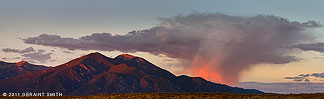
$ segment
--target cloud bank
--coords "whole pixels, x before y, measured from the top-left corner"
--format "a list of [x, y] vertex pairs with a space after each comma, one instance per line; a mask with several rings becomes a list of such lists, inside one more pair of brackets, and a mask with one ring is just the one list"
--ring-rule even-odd
[[301, 74], [297, 76], [293, 77], [284, 77], [284, 79], [293, 79], [291, 80], [299, 82], [302, 81], [309, 82], [310, 80], [309, 79], [310, 77], [314, 77], [321, 80], [319, 81], [321, 81], [323, 77], [324, 79], [324, 72], [322, 73], [317, 73], [305, 74]]
[[309, 80], [305, 78], [307, 77], [284, 77], [284, 79], [293, 79], [293, 81], [297, 81], [298, 82], [303, 81], [306, 80], [304, 81], [308, 80], [309, 82]]
[[6, 48], [2, 49], [3, 52], [10, 53], [16, 53], [21, 54], [22, 58], [18, 57], [14, 58], [6, 58], [8, 57], [1, 58], [5, 60], [18, 59], [27, 60], [32, 63], [41, 62], [39, 63], [44, 63], [51, 59], [52, 57], [51, 58], [52, 53], [45, 53], [45, 50], [41, 49], [39, 49], [36, 51], [37, 50], [33, 48], [33, 47], [29, 47], [21, 50], [20, 49]]
[[19, 49], [6, 48], [2, 49], [3, 52], [10, 53], [18, 53], [23, 54], [24, 53], [35, 52], [36, 51], [33, 47], [29, 47], [21, 50]]
[[185, 16], [180, 15], [167, 18], [160, 18], [161, 24], [158, 26], [142, 30], [129, 32], [125, 35], [119, 35], [108, 33], [96, 33], [78, 38], [64, 37], [57, 35], [43, 34], [36, 37], [30, 37], [22, 40], [28, 44], [32, 44], [64, 48], [72, 50], [94, 50], [111, 51], [134, 52], [146, 52], [157, 55], [159, 54], [163, 54], [169, 57], [180, 59], [184, 64], [185, 72], [190, 73], [195, 76], [201, 76], [209, 80], [216, 82], [231, 84], [239, 81], [240, 75], [241, 72], [247, 70], [256, 64], [264, 63], [277, 64], [283, 64], [299, 60], [294, 57], [286, 55], [290, 53], [290, 51], [285, 50], [286, 47], [314, 38], [309, 35], [307, 30], [322, 26], [314, 21], [302, 22], [290, 21], [287, 19], [281, 17], [269, 15], [261, 15], [250, 17], [224, 15], [220, 13], [210, 14], [193, 13]]
[[33, 53], [29, 53], [21, 55], [21, 56], [25, 57], [22, 59], [26, 60], [35, 61], [42, 63], [44, 63], [53, 58], [51, 57], [52, 53], [44, 53], [46, 52], [42, 50], [38, 50], [38, 51]]

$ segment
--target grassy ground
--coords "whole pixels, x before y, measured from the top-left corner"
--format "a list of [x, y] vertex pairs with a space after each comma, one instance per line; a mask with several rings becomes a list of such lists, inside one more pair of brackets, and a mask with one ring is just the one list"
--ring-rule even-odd
[[88, 98], [95, 99], [324, 99], [324, 93], [304, 94], [259, 94], [261, 95], [255, 94], [235, 94], [215, 93], [127, 93], [125, 94], [115, 94], [99, 95], [79, 96], [71, 96], [51, 97], [5, 97], [1, 96], [0, 98], [5, 98], [18, 99], [20, 98], [35, 99], [43, 98], [48, 99], [58, 99], [56, 98], [64, 99], [68, 98], [69, 99], [90, 99]]

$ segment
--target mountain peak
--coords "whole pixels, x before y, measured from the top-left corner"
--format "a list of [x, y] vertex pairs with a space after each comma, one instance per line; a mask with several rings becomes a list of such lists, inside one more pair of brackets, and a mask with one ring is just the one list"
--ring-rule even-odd
[[80, 57], [70, 61], [69, 62], [64, 64], [64, 65], [69, 66], [80, 65], [81, 62], [85, 60], [90, 60], [88, 59], [92, 60], [96, 60], [101, 61], [105, 59], [103, 59], [105, 56], [98, 52], [93, 52], [95, 53], [91, 53]]
[[15, 63], [18, 65], [16, 66], [21, 66], [26, 63], [29, 63], [26, 61], [22, 61]]
[[140, 57], [135, 56], [128, 54], [123, 54], [119, 55], [113, 59], [118, 59], [127, 60], [131, 60], [135, 59], [139, 62], [143, 62], [144, 59]]
[[98, 62], [103, 62], [105, 64], [112, 64], [108, 61], [106, 61], [110, 59], [108, 58], [104, 55], [98, 52], [93, 52], [95, 53], [91, 53], [80, 57], [70, 61], [69, 62], [64, 64], [64, 65], [69, 66], [81, 65], [82, 62], [86, 62], [85, 63], [93, 61]]
[[104, 55], [98, 52], [93, 52], [95, 53], [91, 53], [80, 57], [79, 59], [83, 59], [91, 57], [96, 58], [104, 56]]
[[98, 52], [94, 52], [89, 54], [84, 56], [95, 56], [99, 55], [103, 56], [104, 55]]
[[128, 54], [122, 54], [118, 56], [117, 57], [132, 58], [135, 58], [135, 56]]

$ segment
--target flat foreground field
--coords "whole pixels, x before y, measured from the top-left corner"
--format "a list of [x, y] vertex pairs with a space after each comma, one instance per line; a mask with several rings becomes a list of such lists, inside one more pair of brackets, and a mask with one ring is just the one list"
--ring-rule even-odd
[[50, 97], [5, 97], [1, 96], [0, 98], [5, 98], [18, 99], [22, 98], [33, 99], [38, 99], [42, 98], [47, 99], [58, 99], [56, 98], [64, 99], [68, 98], [69, 99], [115, 99], [166, 99], [215, 99], [324, 99], [324, 93], [304, 94], [237, 94], [217, 93], [127, 93], [125, 94], [115, 94], [99, 95], [79, 96], [70, 96]]

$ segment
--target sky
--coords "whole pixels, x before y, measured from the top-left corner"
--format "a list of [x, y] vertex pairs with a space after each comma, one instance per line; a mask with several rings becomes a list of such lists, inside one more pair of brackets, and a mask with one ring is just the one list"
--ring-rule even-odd
[[[122, 53], [126, 53], [142, 57], [163, 68], [168, 70], [177, 75], [185, 74], [195, 76], [201, 76], [211, 81], [233, 85], [248, 87], [246, 83], [241, 84], [238, 82], [255, 82], [276, 84], [281, 83], [290, 83], [298, 85], [300, 83], [311, 83], [322, 84], [324, 79], [323, 55], [324, 49], [323, 45], [324, 29], [321, 25], [324, 21], [323, 0], [243, 0], [158, 0], [94, 0], [90, 1], [85, 0], [0, 0], [0, 32], [1, 36], [0, 43], [0, 60], [8, 62], [17, 62], [25, 59], [31, 63], [49, 66], [55, 66], [89, 53], [98, 51], [109, 57], [114, 57]], [[293, 51], [287, 51], [281, 47], [289, 47]], [[242, 25], [244, 29], [232, 25], [232, 24]], [[243, 22], [254, 23], [248, 26]], [[257, 45], [253, 42], [265, 42]], [[91, 43], [92, 39], [99, 43]], [[228, 44], [229, 48], [221, 48]], [[99, 37], [112, 38], [108, 40]], [[81, 45], [79, 46], [72, 46], [68, 44]], [[128, 41], [124, 39], [131, 39], [135, 41]], [[150, 36], [151, 33], [158, 36]], [[281, 56], [286, 53], [289, 56]], [[261, 86], [261, 83], [254, 86]], [[256, 35], [253, 31], [261, 35]], [[209, 35], [207, 37], [201, 35]]]

